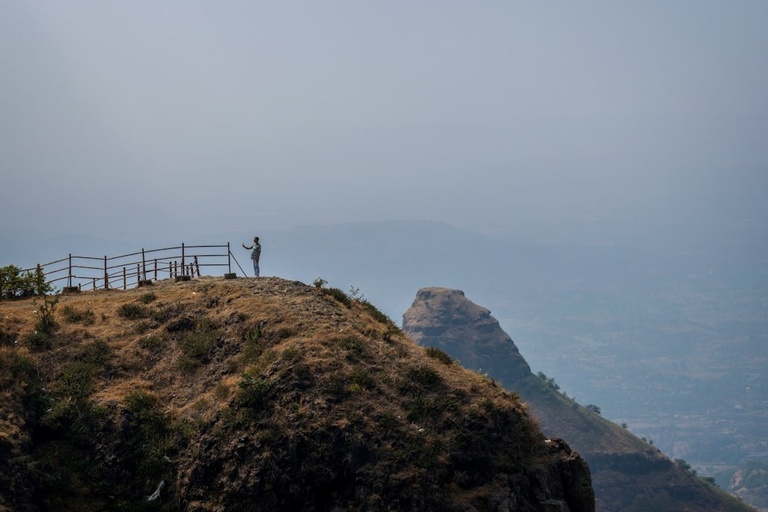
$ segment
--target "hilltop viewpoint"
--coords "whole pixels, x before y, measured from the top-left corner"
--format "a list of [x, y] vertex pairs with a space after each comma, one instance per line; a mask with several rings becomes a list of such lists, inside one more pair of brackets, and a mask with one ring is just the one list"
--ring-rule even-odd
[[590, 472], [584, 460], [563, 441], [545, 437], [518, 396], [487, 377], [462, 367], [440, 349], [419, 347], [371, 303], [335, 289], [272, 278], [228, 280], [210, 277], [181, 282], [169, 280], [125, 291], [109, 290], [0, 302], [0, 511], [291, 511], [595, 511]]

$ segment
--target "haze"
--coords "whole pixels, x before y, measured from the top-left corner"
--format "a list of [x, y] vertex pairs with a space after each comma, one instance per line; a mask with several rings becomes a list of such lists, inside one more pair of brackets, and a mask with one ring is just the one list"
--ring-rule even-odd
[[308, 224], [391, 219], [440, 220], [476, 232], [557, 239], [570, 233], [603, 243], [637, 237], [720, 237], [765, 238], [768, 143], [768, 3], [762, 1], [642, 2], [286, 2], [41, 2], [3, 2], [0, 6], [0, 200], [3, 210], [0, 232], [83, 233], [147, 243], [147, 238], [181, 240], [188, 234], [255, 231]]

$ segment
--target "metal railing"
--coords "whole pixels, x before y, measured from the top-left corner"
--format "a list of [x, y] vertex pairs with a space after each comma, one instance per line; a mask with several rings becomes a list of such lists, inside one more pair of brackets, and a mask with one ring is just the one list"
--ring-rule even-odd
[[[229, 243], [216, 245], [186, 245], [182, 242], [181, 246], [147, 250], [143, 249], [137, 252], [110, 257], [106, 256], [100, 257], [69, 255], [65, 258], [39, 265], [35, 268], [21, 270], [19, 275], [29, 275], [42, 270], [46, 283], [52, 288], [66, 291], [108, 289], [125, 289], [143, 285], [165, 278], [187, 279], [209, 273], [214, 268], [226, 269], [226, 276], [235, 277], [231, 270], [233, 259], [244, 276], [245, 273], [231, 252]], [[0, 283], [0, 290], [14, 283]]]

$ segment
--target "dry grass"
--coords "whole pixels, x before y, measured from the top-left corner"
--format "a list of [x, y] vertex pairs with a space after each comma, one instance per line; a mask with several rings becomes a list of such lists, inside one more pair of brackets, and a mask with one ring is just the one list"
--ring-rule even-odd
[[[412, 478], [406, 461], [412, 461], [429, 475], [429, 468], [449, 465], [449, 454], [459, 450], [485, 450], [478, 463], [510, 464], [529, 456], [539, 432], [516, 395], [499, 387], [494, 382], [415, 345], [371, 305], [358, 300], [343, 301], [316, 288], [275, 278], [230, 280], [203, 278], [185, 282], [163, 281], [141, 289], [88, 292], [62, 296], [55, 312], [58, 329], [51, 337], [51, 349], [33, 353], [21, 340], [12, 348], [1, 348], [4, 357], [10, 354], [32, 361], [42, 383], [60, 395], [88, 390], [87, 403], [121, 421], [116, 411], [135, 404], [138, 396], [159, 407], [158, 416], [172, 422], [185, 438], [177, 458], [199, 462], [205, 451], [200, 437], [202, 430], [223, 439], [237, 431], [267, 447], [286, 437], [312, 439], [316, 458], [336, 434], [377, 446], [401, 469], [392, 478]], [[19, 341], [35, 329], [34, 300], [0, 303], [4, 333]], [[493, 429], [496, 442], [507, 444], [507, 451], [496, 459], [484, 433]], [[0, 422], [0, 436], [17, 436], [23, 422]], [[262, 451], [257, 460], [267, 461], [276, 445]], [[2, 389], [3, 399], [19, 393], [19, 389]], [[89, 382], [71, 383], [72, 376]]]

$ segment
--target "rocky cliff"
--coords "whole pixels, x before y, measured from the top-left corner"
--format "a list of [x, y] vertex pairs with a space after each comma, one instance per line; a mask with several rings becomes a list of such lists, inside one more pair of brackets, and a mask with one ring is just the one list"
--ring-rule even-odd
[[372, 305], [339, 291], [271, 278], [236, 280], [206, 278], [185, 282], [164, 281], [141, 289], [75, 294], [54, 299], [0, 302], [0, 511], [72, 511], [133, 510], [238, 511], [310, 510], [315, 511], [594, 511], [594, 497], [587, 463], [561, 440], [544, 437], [516, 393], [503, 389], [492, 380], [453, 363], [443, 351], [418, 347]]
[[473, 303], [462, 291], [444, 288], [426, 288], [419, 290], [412, 305], [403, 317], [403, 330], [417, 343], [426, 347], [438, 347], [467, 366], [497, 380], [506, 388], [518, 392], [529, 405], [532, 415], [538, 419], [545, 434], [564, 439], [587, 460], [591, 469], [598, 511], [611, 512], [648, 510], [717, 512], [753, 510], [680, 467], [644, 441], [565, 396], [552, 381], [533, 374], [511, 338], [504, 332], [488, 310]]

